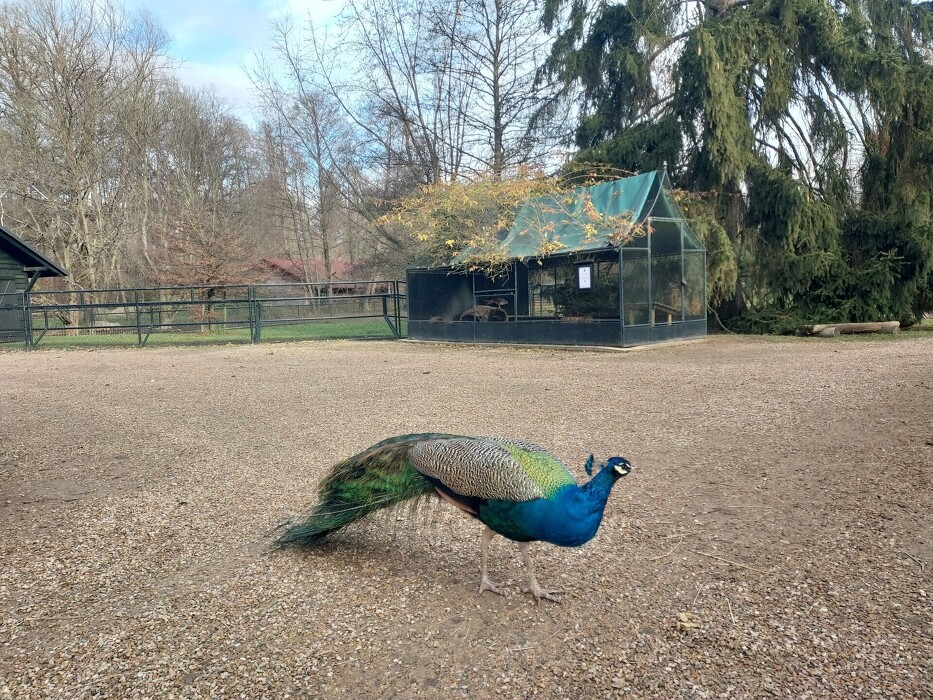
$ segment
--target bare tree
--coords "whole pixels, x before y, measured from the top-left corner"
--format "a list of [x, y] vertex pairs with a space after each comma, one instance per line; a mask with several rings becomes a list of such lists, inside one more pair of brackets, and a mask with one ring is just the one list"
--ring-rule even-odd
[[119, 281], [120, 255], [127, 228], [125, 203], [141, 149], [131, 128], [137, 104], [153, 96], [153, 85], [164, 59], [165, 33], [144, 14], [129, 18], [110, 0], [88, 4], [72, 0], [31, 0], [0, 6], [0, 127], [7, 143], [14, 146], [4, 179], [4, 212], [26, 236], [57, 256], [72, 273], [73, 283], [96, 286]]
[[[373, 181], [364, 172], [374, 173], [373, 145], [372, 134], [380, 134], [382, 145], [391, 142], [395, 123], [384, 133], [379, 126], [361, 129], [343, 107], [339, 97], [321, 86], [322, 66], [315, 41], [306, 37], [287, 19], [275, 24], [275, 38], [268, 53], [261, 57], [251, 74], [265, 117], [263, 127], [265, 138], [277, 140], [277, 144], [267, 143], [266, 151], [275, 155], [276, 168], [270, 168], [270, 176], [278, 193], [275, 218], [290, 229], [295, 251], [305, 262], [319, 259], [324, 269], [324, 282], [329, 283], [333, 277], [335, 259], [355, 262], [361, 251], [369, 248], [376, 238], [401, 248], [405, 244], [389, 234], [374, 236], [373, 223], [384, 210], [374, 190]], [[400, 166], [390, 178], [399, 175]], [[304, 270], [314, 269], [306, 264]]]
[[[450, 46], [441, 41], [435, 31], [433, 12], [429, 4], [415, 0], [347, 0], [342, 15], [341, 30], [330, 42], [311, 31], [308, 36], [321, 69], [322, 87], [328, 88], [355, 122], [379, 148], [379, 155], [419, 185], [458, 179], [465, 152], [466, 127], [463, 118], [464, 110], [470, 99], [469, 86], [451, 80], [450, 67], [455, 55]], [[335, 48], [341, 79], [336, 79], [332, 61], [323, 61]], [[348, 74], [344, 68], [350, 64], [361, 69]]]
[[153, 225], [158, 237], [157, 252], [149, 257], [154, 263], [153, 276], [161, 283], [218, 284], [237, 283], [253, 279], [252, 269], [257, 261], [258, 233], [262, 226], [261, 213], [254, 207], [261, 171], [257, 161], [259, 153], [250, 130], [228, 111], [227, 105], [210, 91], [195, 92], [177, 85], [163, 92], [166, 119], [157, 150], [152, 155], [151, 195], [158, 204], [158, 223]]
[[[535, 70], [545, 48], [546, 36], [537, 30], [533, 0], [455, 0], [453, 7], [436, 0], [347, 0], [336, 33], [328, 33], [309, 21], [299, 26], [289, 17], [273, 23], [274, 39], [250, 72], [267, 116], [266, 137], [285, 138], [288, 145], [269, 148], [283, 168], [274, 179], [281, 184], [279, 204], [293, 213], [276, 215], [276, 221], [289, 223], [297, 240], [304, 214], [312, 224], [314, 244], [324, 259], [339, 237], [347, 244], [342, 251], [356, 257], [362, 251], [397, 268], [411, 241], [385, 225], [380, 215], [422, 186], [473, 178], [491, 170], [498, 178], [509, 168], [531, 162], [546, 152], [548, 145], [537, 139], [531, 128], [533, 114], [543, 100], [540, 86], [535, 87]], [[300, 153], [306, 166], [289, 163], [288, 153]]]
[[539, 29], [537, 0], [457, 0], [452, 8], [447, 2], [437, 2], [431, 7], [432, 25], [443, 47], [449, 47], [450, 57], [437, 67], [438, 75], [449, 75], [451, 83], [459, 88], [448, 90], [448, 95], [470, 95], [469, 103], [449, 105], [459, 112], [456, 122], [461, 122], [467, 134], [463, 144], [475, 162], [499, 179], [506, 168], [526, 164], [540, 158], [551, 144], [543, 140], [543, 135], [534, 133], [532, 117], [545, 101], [548, 91], [535, 81], [536, 70], [549, 50], [548, 37]]
[[369, 169], [390, 173], [391, 187], [407, 192], [416, 186], [458, 178], [466, 154], [464, 113], [470, 98], [468, 85], [453, 79], [449, 66], [456, 53], [437, 36], [429, 6], [410, 0], [349, 0], [345, 3], [338, 32], [329, 34], [320, 30], [309, 21], [297, 28], [290, 18], [274, 23], [275, 38], [268, 56], [261, 63], [267, 67], [272, 60], [289, 67], [292, 83], [301, 82], [303, 92], [313, 91], [331, 100], [352, 127]]

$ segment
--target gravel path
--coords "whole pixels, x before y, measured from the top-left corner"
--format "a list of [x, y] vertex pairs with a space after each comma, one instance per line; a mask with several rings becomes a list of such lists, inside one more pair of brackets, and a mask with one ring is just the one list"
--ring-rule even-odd
[[[346, 342], [234, 347], [90, 351], [0, 352], [0, 698], [615, 698], [933, 698], [933, 337], [894, 340], [713, 338], [703, 342], [623, 354]], [[598, 537], [583, 548], [532, 547], [540, 582], [565, 591], [563, 604], [535, 603], [519, 590], [525, 578], [515, 546], [497, 537], [491, 548], [490, 573], [506, 583], [507, 597], [476, 593], [481, 528], [442, 505], [415, 520], [383, 517], [334, 537], [317, 552], [268, 552], [270, 528], [305, 505], [331, 464], [389, 435], [426, 430], [523, 438], [546, 445], [573, 465], [579, 478], [586, 455], [625, 454], [638, 468], [616, 487]]]

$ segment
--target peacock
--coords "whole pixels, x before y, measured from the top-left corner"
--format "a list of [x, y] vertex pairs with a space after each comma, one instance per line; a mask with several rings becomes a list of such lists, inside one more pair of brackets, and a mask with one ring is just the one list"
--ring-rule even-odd
[[563, 462], [545, 449], [526, 441], [430, 433], [390, 437], [335, 465], [320, 485], [318, 503], [298, 522], [288, 521], [276, 544], [312, 547], [329, 534], [379, 510], [421, 497], [436, 495], [485, 525], [482, 536], [480, 594], [486, 591], [502, 595], [501, 585], [490, 580], [487, 570], [488, 545], [497, 533], [517, 543], [527, 572], [528, 591], [538, 602], [543, 598], [557, 602], [556, 591], [539, 587], [529, 552], [529, 542], [539, 540], [566, 547], [581, 546], [597, 533], [610, 492], [618, 478], [628, 475], [633, 466], [623, 457], [611, 457], [593, 477], [594, 458], [591, 454], [584, 467], [591, 480], [579, 487]]

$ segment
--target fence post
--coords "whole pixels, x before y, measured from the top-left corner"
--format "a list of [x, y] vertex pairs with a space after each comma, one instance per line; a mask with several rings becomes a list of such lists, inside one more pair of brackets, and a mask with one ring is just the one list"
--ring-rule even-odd
[[387, 291], [392, 294], [393, 305], [392, 306], [392, 313], [393, 321], [395, 324], [394, 335], [397, 340], [400, 336], [400, 329], [398, 325], [398, 316], [397, 312], [398, 306], [397, 288], [394, 279], [390, 285], [388, 285]]
[[250, 300], [249, 304], [250, 312], [251, 338], [251, 343], [261, 343], [262, 315], [262, 305], [260, 297], [255, 292], [255, 288], [251, 284], [249, 294]]
[[400, 282], [394, 279], [393, 283], [395, 295], [394, 301], [397, 335], [398, 339], [402, 337], [401, 328], [401, 310], [400, 287]]
[[381, 295], [382, 309], [383, 316], [393, 333], [393, 335], [397, 335], [397, 332], [389, 318], [388, 313], [388, 290], [385, 291], [387, 292]]
[[135, 318], [138, 342], [138, 347], [143, 347], [141, 328], [140, 308], [139, 291], [138, 289], [134, 289], [134, 296]]
[[387, 294], [391, 295], [392, 301], [392, 318], [394, 326], [393, 329], [393, 334], [396, 339], [400, 337], [400, 328], [398, 327], [397, 300], [397, 290], [394, 279], [387, 285]]
[[247, 288], [247, 301], [248, 319], [250, 338], [251, 343], [255, 342], [253, 298], [254, 297], [253, 286], [249, 285]]
[[253, 344], [258, 343], [256, 303], [256, 297], [254, 284], [247, 287], [248, 309], [250, 336], [251, 343]]
[[27, 351], [34, 349], [32, 328], [30, 292], [23, 292], [23, 322], [24, 338]]

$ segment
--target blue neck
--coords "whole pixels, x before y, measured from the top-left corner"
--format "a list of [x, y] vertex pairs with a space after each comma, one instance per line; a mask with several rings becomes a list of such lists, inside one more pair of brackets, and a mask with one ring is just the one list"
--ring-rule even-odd
[[583, 498], [593, 509], [598, 510], [601, 519], [603, 510], [613, 487], [618, 479], [618, 474], [612, 468], [604, 468], [588, 482], [577, 489]]
[[524, 511], [524, 528], [533, 539], [538, 539], [562, 546], [579, 546], [590, 540], [596, 533], [600, 524], [608, 497], [619, 476], [613, 468], [605, 468], [583, 486], [567, 486], [549, 499], [527, 502]]

